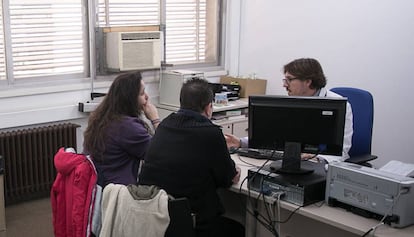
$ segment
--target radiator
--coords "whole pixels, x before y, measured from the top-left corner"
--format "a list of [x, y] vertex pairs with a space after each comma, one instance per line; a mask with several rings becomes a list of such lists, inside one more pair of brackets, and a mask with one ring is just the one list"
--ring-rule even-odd
[[50, 197], [50, 190], [56, 176], [56, 172], [53, 161], [54, 156], [60, 147], [77, 147], [76, 136], [76, 130], [80, 125], [69, 123], [58, 124], [24, 129], [15, 130], [4, 132], [0, 132], [0, 156], [3, 156], [4, 164], [5, 204], [8, 205], [44, 197]]

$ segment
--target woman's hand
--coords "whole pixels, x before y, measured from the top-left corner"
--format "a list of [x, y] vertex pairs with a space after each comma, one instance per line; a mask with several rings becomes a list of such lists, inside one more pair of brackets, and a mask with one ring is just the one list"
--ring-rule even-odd
[[155, 129], [156, 128], [157, 128], [160, 121], [157, 108], [151, 103], [148, 100], [147, 102], [143, 107], [143, 111], [145, 115], [151, 122]]
[[159, 119], [158, 111], [156, 107], [150, 102], [148, 101], [143, 107], [143, 111], [145, 115], [148, 119], [152, 121], [156, 119]]

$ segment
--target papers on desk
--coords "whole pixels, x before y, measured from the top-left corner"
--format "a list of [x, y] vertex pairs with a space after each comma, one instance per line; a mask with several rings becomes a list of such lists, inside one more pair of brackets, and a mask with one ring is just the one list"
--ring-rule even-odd
[[392, 160], [383, 166], [384, 167], [379, 168], [379, 170], [395, 174], [410, 177], [414, 177], [414, 164], [406, 163], [400, 161]]

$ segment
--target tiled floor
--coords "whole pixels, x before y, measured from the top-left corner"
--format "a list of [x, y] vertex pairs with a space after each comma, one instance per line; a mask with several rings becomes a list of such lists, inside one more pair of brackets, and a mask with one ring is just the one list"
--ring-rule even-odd
[[53, 237], [52, 214], [50, 202], [50, 198], [46, 198], [14, 205], [7, 206], [5, 210], [6, 218], [6, 231], [7, 237]]

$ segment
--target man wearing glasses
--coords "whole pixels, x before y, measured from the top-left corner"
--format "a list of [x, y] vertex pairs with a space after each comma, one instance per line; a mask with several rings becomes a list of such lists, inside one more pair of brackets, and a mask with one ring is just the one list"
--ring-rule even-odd
[[[284, 74], [283, 84], [289, 96], [308, 96], [331, 97], [343, 97], [335, 93], [326, 89], [326, 78], [320, 64], [316, 59], [310, 58], [301, 58], [292, 61], [284, 66], [283, 70]], [[328, 162], [335, 161], [343, 161], [349, 157], [348, 153], [351, 146], [353, 130], [353, 117], [351, 105], [347, 103], [344, 134], [343, 151], [342, 156], [318, 155], [318, 159]], [[225, 134], [228, 147], [233, 147], [237, 148], [242, 147], [248, 147], [248, 137], [239, 138], [230, 134]], [[302, 159], [308, 159], [314, 155], [306, 154], [302, 154]]]

